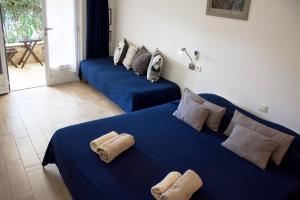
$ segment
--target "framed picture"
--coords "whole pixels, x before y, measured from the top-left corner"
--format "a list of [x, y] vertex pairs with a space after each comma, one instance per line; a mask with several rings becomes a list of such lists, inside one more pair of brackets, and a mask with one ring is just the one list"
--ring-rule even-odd
[[250, 0], [208, 0], [207, 5], [207, 10], [206, 14], [209, 15], [223, 17], [237, 19], [244, 20], [248, 20], [248, 17], [250, 5]]

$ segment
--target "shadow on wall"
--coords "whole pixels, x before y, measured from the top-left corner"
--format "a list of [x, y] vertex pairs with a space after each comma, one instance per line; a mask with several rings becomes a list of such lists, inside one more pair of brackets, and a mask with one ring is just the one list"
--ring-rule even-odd
[[[164, 65], [162, 71], [162, 77], [163, 77], [176, 82], [179, 86], [186, 85], [186, 83], [189, 71], [188, 67], [177, 61], [175, 59], [164, 54], [163, 53], [164, 61]], [[182, 92], [184, 88], [181, 88]]]

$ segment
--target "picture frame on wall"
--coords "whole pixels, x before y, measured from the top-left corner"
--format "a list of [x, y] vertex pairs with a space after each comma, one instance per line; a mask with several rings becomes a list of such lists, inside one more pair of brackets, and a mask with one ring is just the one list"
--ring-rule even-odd
[[249, 11], [250, 7], [250, 1], [252, 0], [208, 0], [207, 3], [207, 9], [206, 14], [208, 15], [222, 17], [237, 19], [242, 20], [248, 20]]

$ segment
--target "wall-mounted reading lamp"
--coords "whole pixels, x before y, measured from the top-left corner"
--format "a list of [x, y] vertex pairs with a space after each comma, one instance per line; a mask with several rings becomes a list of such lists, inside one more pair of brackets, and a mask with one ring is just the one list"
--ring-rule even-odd
[[191, 62], [189, 64], [189, 69], [194, 70], [195, 70], [195, 65], [193, 60], [189, 53], [188, 53], [186, 48], [182, 48], [182, 50], [181, 48], [179, 52], [181, 55], [185, 53], [189, 58]]

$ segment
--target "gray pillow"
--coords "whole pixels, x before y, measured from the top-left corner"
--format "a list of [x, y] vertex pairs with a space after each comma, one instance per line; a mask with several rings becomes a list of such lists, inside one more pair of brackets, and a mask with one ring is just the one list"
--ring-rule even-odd
[[125, 39], [121, 41], [117, 46], [115, 50], [113, 60], [114, 58], [114, 64], [117, 65], [122, 64], [123, 61], [127, 53], [129, 46], [126, 40], [127, 39]]
[[212, 130], [216, 132], [218, 132], [221, 121], [226, 111], [226, 108], [221, 107], [208, 101], [205, 101], [203, 104], [203, 106], [210, 110], [210, 114], [207, 121], [206, 120], [206, 125]]
[[197, 103], [202, 104], [206, 101], [205, 100], [197, 94], [196, 94], [189, 89], [190, 88], [185, 88], [184, 93], [182, 99], [184, 98], [188, 98], [192, 99], [197, 102]]
[[222, 146], [233, 152], [239, 156], [247, 160], [256, 165], [262, 169], [266, 168], [268, 161], [271, 155], [275, 150], [278, 146], [278, 142], [270, 138], [264, 136], [260, 134], [242, 126], [236, 125], [233, 130], [231, 135], [226, 141], [222, 143]]
[[204, 107], [191, 99], [187, 98], [183, 98], [185, 99], [182, 99], [178, 108], [173, 114], [175, 117], [182, 121], [183, 121], [188, 124], [194, 128], [198, 131], [201, 131], [205, 122], [207, 119], [209, 114], [209, 110]]
[[159, 50], [156, 50], [152, 55], [152, 57], [150, 63], [148, 67], [147, 74], [147, 80], [151, 81], [152, 83], [158, 81], [160, 77], [162, 69], [163, 62], [163, 58]]
[[294, 139], [295, 137], [271, 128], [256, 121], [244, 115], [238, 111], [235, 111], [234, 117], [228, 127], [224, 133], [226, 136], [230, 136], [232, 133], [235, 125], [239, 124], [260, 134], [264, 136], [272, 139], [278, 142], [279, 144], [277, 148], [273, 153], [271, 158], [277, 166], [279, 166], [290, 145]]
[[182, 98], [190, 98], [199, 103], [203, 105], [203, 107], [207, 108], [210, 112], [209, 116], [206, 122], [207, 127], [216, 132], [218, 132], [218, 131], [220, 124], [221, 121], [226, 111], [226, 108], [221, 107], [208, 101], [207, 101], [187, 88], [186, 88], [184, 92], [184, 97]]
[[139, 76], [141, 75], [145, 75], [146, 72], [151, 58], [152, 56], [152, 54], [143, 46], [142, 48], [138, 50], [137, 54], [134, 56], [133, 61], [132, 68], [135, 73]]

